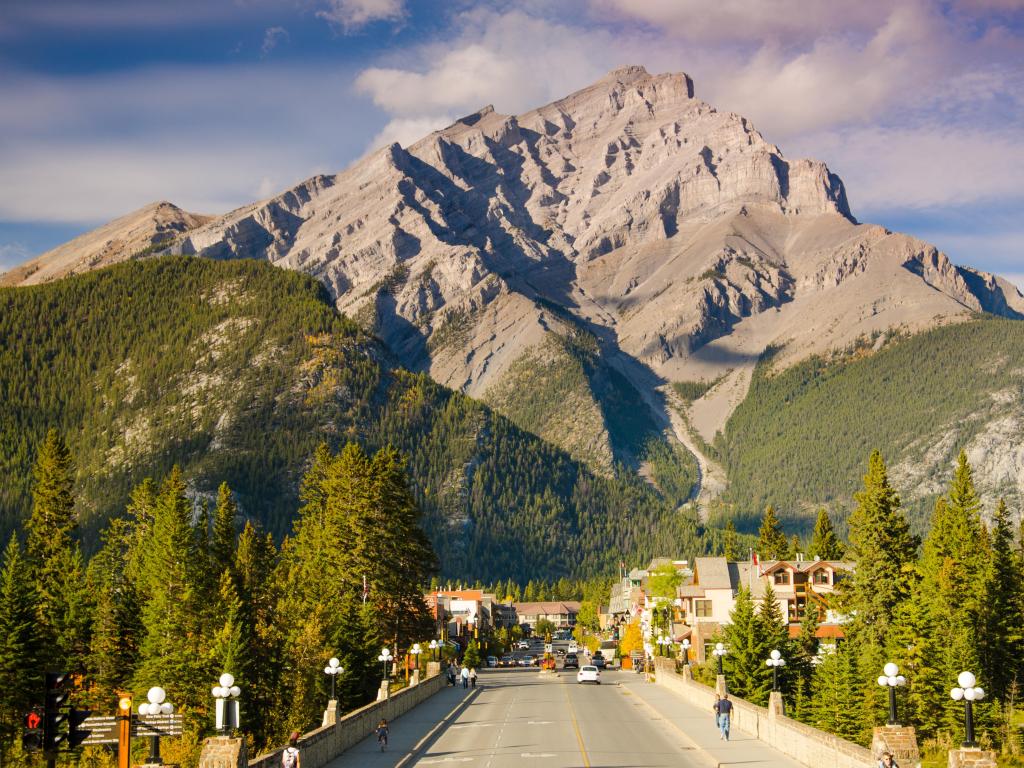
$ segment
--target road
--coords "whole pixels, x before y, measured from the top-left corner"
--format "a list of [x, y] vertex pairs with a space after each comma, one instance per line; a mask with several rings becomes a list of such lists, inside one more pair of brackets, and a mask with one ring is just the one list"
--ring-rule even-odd
[[478, 690], [446, 689], [393, 724], [389, 749], [382, 754], [372, 736], [328, 765], [332, 768], [410, 768], [417, 766], [484, 768], [521, 768], [525, 763], [537, 768], [603, 768], [648, 766], [652, 768], [706, 768], [714, 764], [677, 728], [654, 714], [628, 687], [614, 684], [619, 680], [634, 682], [637, 676], [622, 672], [605, 672], [602, 686], [576, 684], [574, 671], [544, 677], [536, 669], [484, 670]]

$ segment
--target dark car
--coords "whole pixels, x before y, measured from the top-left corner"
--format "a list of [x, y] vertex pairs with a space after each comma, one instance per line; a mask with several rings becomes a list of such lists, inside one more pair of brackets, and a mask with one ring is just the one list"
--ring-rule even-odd
[[568, 653], [565, 657], [564, 664], [564, 668], [574, 668], [579, 669], [579, 662], [577, 654], [573, 653]]
[[500, 667], [514, 667], [516, 664], [516, 660], [514, 656], [509, 654], [502, 656], [498, 663]]
[[599, 669], [603, 669], [606, 668], [607, 663], [601, 651], [596, 651], [593, 655], [591, 660], [591, 664]]

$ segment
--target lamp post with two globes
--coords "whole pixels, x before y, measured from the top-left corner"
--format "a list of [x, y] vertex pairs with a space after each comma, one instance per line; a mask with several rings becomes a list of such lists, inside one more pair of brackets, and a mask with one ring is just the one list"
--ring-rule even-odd
[[429, 647], [432, 653], [433, 659], [436, 662], [438, 659], [438, 652], [439, 644], [436, 639], [432, 639], [429, 644], [428, 648]]
[[[419, 672], [419, 657], [423, 650], [420, 643], [414, 643], [409, 652], [412, 657], [413, 663], [415, 666], [417, 673]], [[410, 664], [406, 663], [406, 680], [408, 684], [409, 674]]]
[[966, 739], [961, 746], [967, 748], [975, 747], [974, 734], [973, 702], [982, 700], [986, 693], [981, 687], [977, 687], [975, 675], [968, 671], [962, 671], [958, 677], [958, 687], [954, 687], [950, 693], [952, 699], [956, 701], [964, 700], [965, 704], [965, 719]]
[[683, 639], [680, 645], [681, 647], [681, 651], [683, 656], [684, 664], [688, 666], [690, 663], [689, 654], [689, 650], [691, 646], [691, 643], [689, 639]]
[[720, 676], [724, 676], [723, 665], [723, 658], [728, 652], [723, 643], [719, 642], [715, 646], [712, 653], [717, 659], [717, 674]]
[[895, 689], [902, 686], [906, 685], [906, 679], [903, 675], [899, 674], [899, 668], [895, 663], [889, 662], [883, 667], [883, 675], [879, 676], [877, 680], [879, 685], [888, 688], [889, 706], [889, 716], [888, 725], [892, 726], [897, 724], [897, 715]]
[[[174, 709], [172, 704], [166, 701], [166, 691], [162, 688], [157, 686], [149, 689], [147, 696], [148, 702], [139, 705], [138, 710], [140, 716], [168, 715], [172, 714]], [[159, 735], [155, 733], [150, 738], [150, 753], [146, 763], [157, 765], [161, 763]]]
[[344, 672], [344, 668], [340, 665], [340, 661], [336, 657], [332, 657], [324, 669], [324, 673], [330, 677], [331, 681], [331, 702], [336, 700], [335, 690], [336, 692], [335, 681], [337, 675]]
[[778, 692], [778, 672], [780, 667], [785, 666], [785, 659], [781, 657], [780, 651], [776, 650], [772, 650], [770, 653], [770, 658], [766, 661], [766, 665], [772, 669], [773, 678], [772, 691], [774, 692]]
[[383, 680], [389, 680], [388, 670], [387, 672], [388, 663], [392, 661], [393, 657], [389, 648], [384, 647], [377, 660], [382, 662], [383, 672]]

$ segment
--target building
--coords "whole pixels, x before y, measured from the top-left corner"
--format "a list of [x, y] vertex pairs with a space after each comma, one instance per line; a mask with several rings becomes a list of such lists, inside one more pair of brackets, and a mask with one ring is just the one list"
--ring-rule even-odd
[[844, 636], [841, 626], [845, 618], [832, 608], [832, 597], [837, 585], [855, 566], [850, 562], [807, 560], [800, 556], [793, 560], [782, 560], [759, 563], [755, 561], [728, 561], [723, 557], [696, 557], [690, 579], [678, 588], [673, 635], [676, 642], [688, 637], [698, 662], [706, 658], [711, 640], [729, 620], [739, 588], [743, 585], [750, 590], [755, 600], [762, 599], [767, 585], [771, 584], [784, 619], [788, 625], [790, 635], [794, 637], [799, 633], [799, 624], [808, 609], [817, 611], [819, 624], [816, 636], [833, 641]]
[[493, 594], [486, 593], [477, 589], [441, 589], [424, 594], [424, 599], [438, 627], [438, 636], [442, 639], [468, 638], [504, 625], [502, 621], [508, 621], [510, 606], [498, 602]]
[[543, 602], [525, 602], [513, 603], [513, 607], [520, 624], [528, 625], [533, 632], [538, 621], [545, 619], [549, 621], [558, 629], [570, 629], [575, 626], [581, 603], [577, 601], [547, 601]]

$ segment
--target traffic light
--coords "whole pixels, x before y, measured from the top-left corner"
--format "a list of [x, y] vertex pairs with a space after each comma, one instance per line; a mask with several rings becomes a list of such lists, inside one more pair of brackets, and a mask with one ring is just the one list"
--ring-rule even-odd
[[25, 752], [36, 752], [41, 750], [43, 746], [43, 737], [41, 728], [43, 721], [43, 715], [40, 709], [35, 708], [26, 715], [24, 724], [25, 728], [22, 736], [22, 747]]
[[84, 710], [71, 707], [68, 714], [68, 720], [69, 728], [67, 736], [67, 741], [68, 749], [75, 749], [90, 735], [91, 731], [81, 727], [87, 718], [92, 714], [90, 710]]
[[47, 672], [45, 676], [46, 689], [45, 694], [45, 704], [43, 716], [43, 751], [51, 754], [57, 752], [66, 740], [65, 734], [61, 732], [61, 727], [68, 718], [68, 714], [65, 710], [68, 704], [69, 695], [70, 675], [63, 673]]

